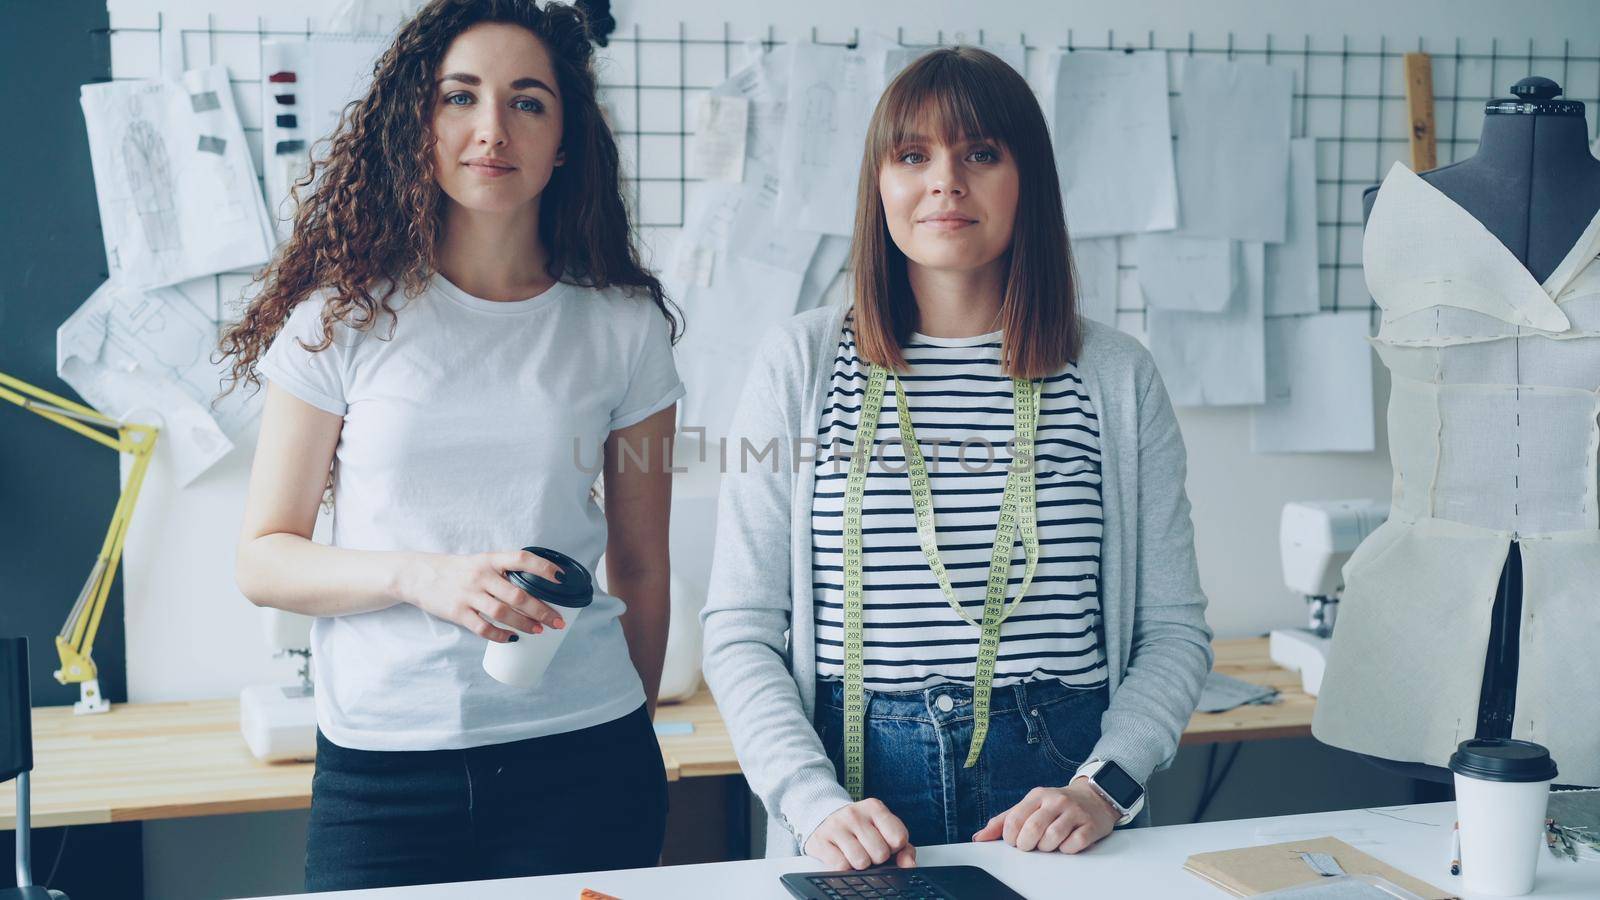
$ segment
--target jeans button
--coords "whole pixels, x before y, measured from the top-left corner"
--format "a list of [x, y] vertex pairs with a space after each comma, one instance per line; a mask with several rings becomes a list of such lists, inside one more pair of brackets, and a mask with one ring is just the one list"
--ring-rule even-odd
[[942, 712], [947, 713], [953, 710], [955, 704], [953, 699], [947, 694], [942, 694], [937, 697], [935, 703], [938, 709]]

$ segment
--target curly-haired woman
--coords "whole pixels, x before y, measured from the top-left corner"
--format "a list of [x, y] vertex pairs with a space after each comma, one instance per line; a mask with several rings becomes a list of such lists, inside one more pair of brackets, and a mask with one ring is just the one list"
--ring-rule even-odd
[[[590, 35], [580, 8], [520, 0], [434, 0], [401, 29], [303, 187], [292, 237], [261, 275], [262, 289], [222, 341], [235, 384], [268, 385], [236, 569], [240, 590], [256, 604], [312, 615], [319, 735], [306, 864], [308, 890], [442, 882], [655, 864], [663, 841], [666, 795], [662, 761], [649, 719], [662, 667], [668, 612], [668, 469], [638, 462], [672, 435], [680, 385], [670, 353], [678, 327], [657, 280], [640, 265], [620, 189], [618, 151], [597, 104]], [[482, 668], [486, 646], [568, 623], [504, 577], [509, 570], [558, 577], [552, 564], [517, 547], [549, 544], [591, 568], [607, 548], [609, 588], [576, 620], [539, 688], [524, 690], [493, 681]], [[331, 478], [335, 517], [331, 547], [310, 540], [317, 509]], [[603, 465], [609, 519], [591, 498], [597, 457]]]

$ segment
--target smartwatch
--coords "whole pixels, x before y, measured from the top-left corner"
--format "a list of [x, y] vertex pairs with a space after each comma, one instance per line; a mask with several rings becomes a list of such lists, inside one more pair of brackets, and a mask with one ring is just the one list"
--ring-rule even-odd
[[1114, 761], [1097, 759], [1090, 761], [1079, 768], [1074, 778], [1085, 777], [1092, 788], [1111, 804], [1120, 816], [1117, 826], [1126, 825], [1142, 811], [1145, 801], [1145, 789]]

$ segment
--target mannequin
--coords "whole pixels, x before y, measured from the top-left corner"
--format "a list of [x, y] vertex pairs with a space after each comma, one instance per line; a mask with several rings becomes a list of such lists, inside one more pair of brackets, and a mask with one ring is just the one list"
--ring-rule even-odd
[[[1560, 100], [1561, 88], [1549, 79], [1530, 76], [1511, 88], [1516, 98], [1489, 101], [1477, 154], [1467, 160], [1421, 174], [1426, 182], [1481, 224], [1539, 282], [1544, 283], [1569, 255], [1600, 209], [1600, 163], [1589, 150], [1589, 134], [1582, 103]], [[1522, 552], [1516, 537], [1510, 539], [1494, 598], [1477, 707], [1476, 737], [1513, 737], [1518, 689], [1520, 630], [1524, 612]], [[1392, 760], [1369, 755], [1368, 760], [1412, 778], [1448, 783], [1451, 773], [1437, 764]], [[1365, 194], [1365, 211], [1369, 220], [1379, 193], [1375, 186]], [[1522, 358], [1517, 356], [1515, 384], [1524, 384]], [[1333, 743], [1360, 751], [1343, 732]], [[1472, 737], [1470, 722], [1461, 724], [1462, 737]]]
[[[1600, 207], [1600, 163], [1589, 150], [1590, 137], [1582, 102], [1559, 100], [1561, 88], [1551, 79], [1530, 76], [1511, 87], [1517, 98], [1488, 101], [1477, 153], [1466, 160], [1418, 174], [1474, 216], [1518, 258], [1540, 282], [1549, 276]], [[1373, 186], [1364, 193], [1365, 214], [1369, 217], [1379, 188]]]

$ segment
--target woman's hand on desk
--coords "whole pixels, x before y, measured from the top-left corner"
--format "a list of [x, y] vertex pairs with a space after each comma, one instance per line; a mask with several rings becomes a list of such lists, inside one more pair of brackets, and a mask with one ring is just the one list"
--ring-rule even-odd
[[813, 832], [805, 843], [805, 853], [835, 870], [859, 870], [886, 863], [892, 858], [896, 866], [903, 868], [915, 867], [916, 851], [909, 841], [909, 833], [903, 823], [880, 801], [872, 797], [840, 808], [825, 819]]
[[403, 564], [399, 580], [399, 593], [403, 600], [438, 618], [455, 623], [493, 642], [516, 640], [514, 632], [495, 626], [489, 619], [524, 633], [537, 634], [545, 627], [564, 628], [562, 617], [547, 605], [522, 591], [504, 575], [510, 571], [528, 572], [556, 581], [559, 569], [549, 561], [527, 551], [504, 551], [464, 555], [414, 553]]
[[1102, 797], [1085, 783], [1076, 781], [1065, 788], [1037, 787], [1010, 809], [994, 817], [973, 837], [973, 841], [990, 841], [1002, 838], [1019, 849], [1076, 853], [1088, 848], [1112, 832], [1120, 816]]

